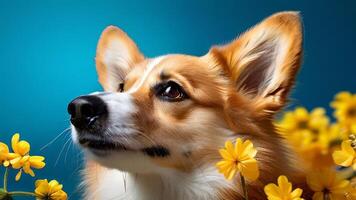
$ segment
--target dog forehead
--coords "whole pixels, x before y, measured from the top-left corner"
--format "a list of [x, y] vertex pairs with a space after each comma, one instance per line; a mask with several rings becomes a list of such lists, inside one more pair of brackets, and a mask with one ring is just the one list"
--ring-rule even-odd
[[147, 59], [140, 63], [135, 67], [133, 71], [141, 77], [145, 74], [149, 75], [153, 72], [178, 72], [185, 69], [185, 67], [190, 66], [188, 67], [203, 65], [205, 64], [204, 60], [199, 57], [192, 56], [188, 55], [178, 54], [167, 54], [169, 55], [165, 55], [154, 58]]
[[171, 54], [145, 60], [135, 66], [126, 78], [125, 83], [126, 92], [140, 99], [148, 97], [146, 94], [150, 94], [152, 87], [164, 81], [172, 80], [176, 81], [189, 91], [193, 91], [193, 88], [199, 88], [206, 91], [216, 91], [220, 89], [216, 87], [222, 82], [218, 80], [220, 72], [218, 67], [214, 67], [213, 63], [203, 57], [192, 56], [181, 54]]
[[158, 68], [160, 62], [166, 58], [166, 56], [161, 56], [159, 57], [150, 59], [144, 63], [146, 64], [143, 68], [142, 66], [133, 71], [136, 75], [138, 78], [135, 83], [128, 91], [128, 93], [133, 93], [139, 90], [139, 88], [141, 88], [152, 73], [156, 68]]
[[147, 59], [144, 61], [136, 65], [131, 72], [127, 75], [127, 80], [134, 79], [135, 84], [127, 91], [130, 93], [136, 92], [138, 90], [149, 80], [159, 78], [162, 73], [178, 73], [185, 70], [183, 69], [187, 66], [192, 66], [197, 65], [198, 59], [197, 57], [175, 54], [165, 55], [154, 58]]
[[[188, 55], [178, 54], [174, 54], [172, 55], [168, 55], [161, 61], [159, 65], [161, 70], [165, 72], [179, 72], [186, 69], [186, 67], [188, 67], [204, 65], [204, 64], [203, 60], [198, 57]], [[198, 70], [200, 67], [195, 68]]]

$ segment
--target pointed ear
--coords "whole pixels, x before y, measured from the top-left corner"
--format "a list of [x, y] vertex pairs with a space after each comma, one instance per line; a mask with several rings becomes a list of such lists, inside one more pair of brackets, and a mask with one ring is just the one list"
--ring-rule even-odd
[[105, 91], [117, 91], [120, 83], [122, 83], [128, 73], [132, 68], [134, 64], [139, 62], [143, 60], [144, 56], [140, 52], [138, 48], [135, 43], [131, 40], [127, 34], [120, 29], [114, 26], [109, 26], [102, 33], [98, 43], [96, 57], [96, 67], [99, 78], [99, 81], [103, 87]]
[[285, 103], [289, 92], [294, 83], [296, 74], [301, 64], [302, 48], [302, 27], [300, 18], [298, 13], [294, 12], [282, 12], [271, 16], [230, 43], [224, 46], [217, 47], [213, 47], [208, 54], [218, 60], [235, 85], [238, 92], [249, 97], [264, 110], [269, 111], [275, 111], [281, 108]]

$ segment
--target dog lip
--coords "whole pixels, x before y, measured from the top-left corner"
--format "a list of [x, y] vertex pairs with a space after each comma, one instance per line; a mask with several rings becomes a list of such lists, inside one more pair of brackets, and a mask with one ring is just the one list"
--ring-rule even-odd
[[128, 148], [124, 145], [120, 143], [114, 142], [109, 141], [102, 138], [95, 139], [91, 138], [80, 138], [79, 141], [80, 145], [86, 148], [93, 149], [93, 150], [112, 151], [124, 151], [131, 150]]

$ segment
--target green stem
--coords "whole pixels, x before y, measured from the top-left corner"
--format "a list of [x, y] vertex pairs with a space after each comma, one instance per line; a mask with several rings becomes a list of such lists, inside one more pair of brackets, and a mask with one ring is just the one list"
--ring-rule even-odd
[[8, 167], [7, 168], [6, 166], [4, 175], [3, 186], [5, 188], [3, 188], [6, 193], [7, 191], [7, 186], [8, 172], [8, 170], [9, 172]]
[[31, 196], [36, 197], [36, 194], [32, 192], [17, 191], [12, 191], [14, 192], [9, 192], [7, 193], [11, 196]]
[[242, 188], [243, 190], [244, 196], [244, 200], [248, 200], [248, 195], [246, 182], [244, 176], [240, 175]]

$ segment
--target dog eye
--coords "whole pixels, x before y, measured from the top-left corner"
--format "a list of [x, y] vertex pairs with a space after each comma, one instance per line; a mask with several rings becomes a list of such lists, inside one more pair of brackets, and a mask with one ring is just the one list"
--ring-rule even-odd
[[124, 83], [120, 83], [118, 87], [118, 92], [123, 92], [124, 90]]
[[187, 96], [185, 92], [180, 85], [175, 82], [171, 81], [169, 81], [169, 82], [158, 85], [158, 87], [156, 91], [156, 97], [157, 95], [160, 99], [168, 101], [181, 101], [188, 97]]

